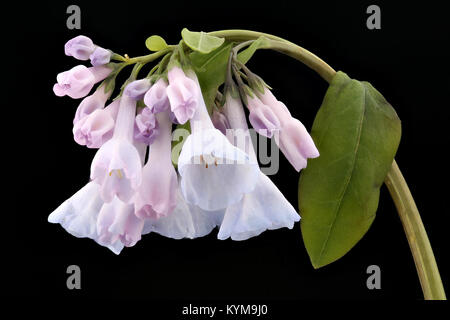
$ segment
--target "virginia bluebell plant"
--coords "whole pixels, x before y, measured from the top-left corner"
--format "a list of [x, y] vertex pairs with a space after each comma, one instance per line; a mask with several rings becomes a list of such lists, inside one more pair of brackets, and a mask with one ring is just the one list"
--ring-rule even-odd
[[[73, 236], [90, 238], [118, 254], [126, 247], [134, 246], [144, 234], [153, 232], [175, 239], [203, 237], [218, 227], [217, 239], [245, 240], [269, 230], [287, 227], [291, 229], [303, 216], [300, 224], [304, 243], [314, 268], [320, 268], [341, 258], [365, 235], [375, 217], [382, 183], [388, 187], [403, 223], [426, 299], [445, 299], [445, 294], [432, 249], [413, 198], [394, 158], [400, 141], [402, 124], [394, 109], [370, 83], [353, 79], [340, 71], [336, 71], [311, 52], [282, 38], [249, 30], [226, 30], [207, 33], [183, 29], [181, 42], [169, 46], [161, 36], [150, 36], [145, 45], [153, 53], [132, 58], [101, 47], [85, 36], [78, 36], [65, 43], [65, 55], [84, 61], [90, 60], [91, 66], [79, 65], [57, 75], [57, 83], [53, 86], [54, 95], [82, 99], [73, 119], [73, 135], [76, 143], [97, 150], [91, 165], [89, 182], [49, 215], [49, 222], [61, 224]], [[293, 117], [285, 104], [276, 98], [264, 80], [250, 70], [247, 63], [256, 51], [261, 49], [271, 49], [293, 57], [315, 71], [328, 82], [329, 86], [311, 129], [311, 135], [302, 123]], [[260, 168], [252, 137], [253, 131], [266, 138], [272, 139], [295, 170], [301, 172], [299, 184], [299, 210], [295, 209]], [[130, 65], [134, 66], [127, 80], [116, 89], [116, 76]], [[177, 129], [188, 133], [179, 145], [174, 145]], [[144, 77], [141, 69], [155, 63]]]

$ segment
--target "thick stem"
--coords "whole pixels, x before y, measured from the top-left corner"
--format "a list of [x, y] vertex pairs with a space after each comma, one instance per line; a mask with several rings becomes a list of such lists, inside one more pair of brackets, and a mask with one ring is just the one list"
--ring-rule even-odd
[[416, 205], [406, 182], [395, 160], [385, 179], [385, 183], [393, 199], [402, 223], [414, 259], [425, 300], [447, 300], [431, 245]]
[[[389, 190], [396, 207], [404, 228], [415, 263], [425, 299], [430, 300], [445, 300], [446, 298], [439, 272], [431, 246], [416, 205], [405, 181], [394, 159], [394, 161], [391, 168], [386, 177], [385, 182]], [[253, 40], [263, 36], [272, 40], [268, 48], [284, 53], [302, 62], [314, 70], [329, 83], [337, 72], [323, 61], [312, 53], [301, 47], [284, 39], [268, 34], [245, 30], [223, 30], [209, 33], [209, 34], [232, 41], [244, 41]]]

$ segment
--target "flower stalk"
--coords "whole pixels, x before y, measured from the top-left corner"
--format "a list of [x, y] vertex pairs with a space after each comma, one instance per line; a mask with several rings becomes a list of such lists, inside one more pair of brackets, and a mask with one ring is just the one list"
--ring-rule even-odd
[[[416, 205], [406, 182], [395, 160], [394, 159], [392, 166], [385, 179], [385, 183], [395, 204], [407, 238], [414, 260], [424, 296], [425, 300], [447, 300], [433, 251]], [[225, 38], [230, 41], [234, 41], [245, 42], [251, 40], [255, 40], [262, 36], [268, 39], [268, 45], [263, 48], [275, 50], [287, 55], [303, 63], [315, 71], [325, 80], [330, 83], [336, 73], [334, 69], [321, 59], [307, 50], [291, 42], [276, 36], [264, 33], [246, 30], [222, 30], [218, 31], [210, 32], [209, 35]]]

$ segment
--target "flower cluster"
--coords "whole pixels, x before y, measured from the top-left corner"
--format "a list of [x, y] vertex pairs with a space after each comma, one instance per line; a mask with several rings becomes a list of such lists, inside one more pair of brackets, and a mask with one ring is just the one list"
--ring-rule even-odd
[[[247, 102], [250, 123], [261, 134], [276, 138], [279, 147], [296, 170], [304, 169], [307, 159], [320, 155], [303, 125], [292, 117], [285, 105], [274, 97], [267, 87], [257, 91], [252, 85], [256, 76], [249, 73], [249, 84], [244, 84], [237, 72], [239, 89], [230, 77], [222, 97], [222, 103], [210, 116], [196, 74], [185, 60], [184, 47], [175, 45], [145, 78], [136, 80], [142, 66], [151, 59], [137, 60], [131, 76], [124, 84], [118, 96], [109, 103], [117, 74], [123, 67], [136, 62], [127, 56], [123, 57], [96, 45], [87, 37], [79, 36], [65, 43], [65, 54], [80, 60], [91, 60], [92, 68], [80, 65], [59, 74], [53, 89], [57, 96], [68, 96], [75, 99], [82, 98], [73, 121], [73, 136], [77, 143], [97, 150], [91, 165], [89, 182], [50, 214], [48, 221], [60, 224], [75, 237], [88, 237], [118, 254], [123, 248], [135, 245], [144, 233], [155, 232], [174, 239], [202, 237], [219, 227], [218, 239], [245, 240], [267, 230], [293, 226], [301, 217], [266, 175], [261, 172], [252, 144], [242, 101]], [[172, 125], [189, 123], [191, 134], [185, 139], [175, 170], [172, 154]], [[95, 84], [101, 82], [93, 93], [88, 96]], [[229, 68], [237, 68], [231, 62]]]

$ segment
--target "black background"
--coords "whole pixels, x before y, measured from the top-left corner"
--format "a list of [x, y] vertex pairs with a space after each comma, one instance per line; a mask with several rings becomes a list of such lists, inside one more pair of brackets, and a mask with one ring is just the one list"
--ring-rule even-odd
[[[52, 90], [57, 74], [79, 63], [64, 55], [63, 46], [68, 39], [80, 34], [89, 36], [98, 44], [119, 53], [134, 56], [146, 54], [145, 39], [152, 34], [162, 35], [169, 43], [179, 43], [181, 28], [208, 31], [236, 28], [260, 31], [281, 36], [310, 50], [334, 67], [357, 79], [370, 81], [394, 107], [402, 120], [403, 136], [396, 158], [415, 198], [434, 250], [444, 284], [448, 287], [448, 208], [448, 182], [447, 163], [449, 108], [448, 101], [449, 83], [448, 52], [444, 45], [448, 41], [449, 29], [444, 8], [430, 1], [425, 4], [370, 2], [295, 2], [273, 1], [269, 3], [223, 2], [157, 2], [86, 3], [61, 1], [53, 4], [15, 5], [2, 13], [15, 18], [6, 30], [11, 37], [12, 51], [8, 50], [4, 66], [13, 85], [6, 90], [7, 104], [4, 108], [13, 113], [3, 119], [4, 126], [11, 125], [7, 133], [13, 169], [3, 173], [9, 187], [6, 199], [15, 205], [3, 212], [15, 221], [5, 229], [9, 232], [7, 249], [12, 257], [1, 263], [9, 269], [2, 294], [44, 297], [141, 298], [175, 307], [170, 311], [177, 316], [183, 303], [235, 301], [273, 302], [287, 301], [294, 306], [298, 300], [335, 299], [395, 299], [422, 300], [421, 289], [403, 229], [387, 189], [383, 185], [377, 216], [370, 230], [350, 252], [338, 261], [318, 270], [312, 268], [304, 247], [298, 223], [293, 230], [285, 229], [265, 232], [256, 238], [241, 242], [216, 240], [216, 230], [207, 237], [193, 240], [171, 240], [155, 234], [146, 235], [134, 248], [125, 248], [119, 256], [87, 239], [76, 239], [58, 225], [48, 224], [47, 215], [88, 181], [90, 164], [95, 151], [77, 145], [72, 138], [72, 119], [79, 101], [54, 96]], [[273, 87], [274, 93], [309, 130], [327, 88], [326, 82], [302, 64], [278, 53], [260, 50], [247, 65]], [[296, 208], [298, 174], [281, 155], [281, 167], [277, 175], [270, 177]], [[80, 265], [82, 272], [82, 289], [70, 291], [66, 287], [66, 267], [72, 264]], [[381, 6], [382, 30], [366, 29], [366, 9], [371, 3]], [[81, 6], [81, 30], [68, 30], [66, 9], [71, 3]], [[366, 268], [373, 263], [381, 267], [381, 290], [368, 290]]]

